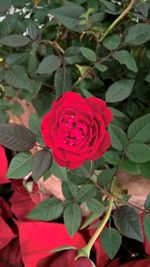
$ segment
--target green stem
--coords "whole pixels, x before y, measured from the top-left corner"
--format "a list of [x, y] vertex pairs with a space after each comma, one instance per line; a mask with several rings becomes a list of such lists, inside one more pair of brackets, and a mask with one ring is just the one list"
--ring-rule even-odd
[[118, 23], [127, 15], [132, 8], [136, 0], [131, 0], [131, 1], [127, 7], [120, 15], [108, 28], [101, 38], [100, 37], [99, 43], [103, 41], [105, 37], [109, 34]]
[[97, 239], [104, 228], [111, 214], [112, 208], [113, 208], [113, 204], [114, 200], [112, 195], [109, 200], [109, 202], [107, 210], [105, 215], [100, 225], [95, 232], [85, 247], [80, 250], [78, 254], [78, 257], [85, 256], [89, 257], [90, 256], [90, 252], [92, 247], [94, 244], [96, 240]]

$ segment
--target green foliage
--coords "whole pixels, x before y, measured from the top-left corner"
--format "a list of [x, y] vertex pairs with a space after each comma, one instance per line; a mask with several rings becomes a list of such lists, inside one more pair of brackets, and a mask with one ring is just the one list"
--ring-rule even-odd
[[125, 236], [142, 242], [143, 240], [142, 230], [141, 227], [139, 219], [139, 216], [135, 209], [130, 207], [119, 207], [115, 212], [113, 216], [115, 225], [119, 231], [120, 232]]
[[[141, 175], [150, 180], [150, 108], [149, 104], [150, 94], [149, 86], [150, 82], [150, 27], [149, 23], [150, 3], [142, 1], [136, 1], [129, 13], [103, 38], [109, 27], [122, 13], [126, 6], [128, 1], [109, 1], [105, 0], [47, 1], [43, 0], [39, 1], [39, 6], [32, 1], [26, 0], [0, 0], [0, 14], [3, 18], [0, 24], [0, 143], [7, 148], [17, 152], [10, 162], [8, 173], [8, 177], [15, 179], [24, 177], [32, 171], [32, 177], [36, 183], [42, 175], [44, 182], [52, 174], [58, 177], [61, 181], [63, 194], [65, 198], [64, 202], [54, 198], [46, 199], [33, 209], [27, 218], [50, 221], [64, 216], [64, 221], [69, 234], [73, 235], [80, 227], [85, 228], [99, 218], [103, 219], [107, 209], [111, 185], [118, 171], [124, 171], [134, 175]], [[86, 98], [94, 96], [106, 100], [113, 113], [113, 120], [108, 129], [111, 139], [111, 147], [98, 161], [86, 161], [80, 168], [72, 170], [59, 166], [53, 159], [53, 152], [44, 146], [40, 128], [41, 120], [45, 113], [49, 111], [54, 100], [69, 91], [77, 92]], [[133, 208], [123, 206], [116, 209], [113, 216], [116, 229], [109, 227], [102, 234], [101, 241], [104, 248], [111, 259], [115, 256], [121, 244], [121, 234], [139, 241], [143, 240], [138, 214]], [[8, 124], [14, 115], [19, 116], [24, 112], [22, 107], [14, 101], [19, 98], [29, 101], [36, 110], [37, 114], [29, 117], [29, 129], [20, 125]], [[144, 228], [149, 241], [150, 240], [149, 223], [149, 214], [145, 214], [144, 219]], [[119, 199], [126, 197], [119, 187], [115, 195], [115, 207], [118, 207]], [[41, 148], [34, 156], [25, 151], [32, 149], [35, 144]], [[81, 205], [83, 205], [90, 214], [82, 221]], [[149, 196], [145, 203], [145, 209], [150, 211]], [[12, 5], [14, 7], [13, 12], [9, 12]]]
[[11, 160], [11, 162], [9, 166], [8, 177], [11, 178], [16, 179], [21, 178], [27, 175], [31, 170], [32, 155], [28, 153], [24, 152], [22, 152], [18, 154]]
[[101, 236], [100, 240], [103, 247], [107, 253], [111, 260], [112, 259], [113, 259], [116, 254], [118, 251], [121, 245], [122, 240], [122, 236], [121, 235], [116, 229], [109, 227], [106, 229], [105, 229]]
[[53, 198], [50, 198], [45, 200], [35, 207], [27, 216], [27, 218], [41, 220], [46, 221], [50, 221], [56, 219], [62, 214], [63, 210], [63, 205], [61, 201], [57, 199]]

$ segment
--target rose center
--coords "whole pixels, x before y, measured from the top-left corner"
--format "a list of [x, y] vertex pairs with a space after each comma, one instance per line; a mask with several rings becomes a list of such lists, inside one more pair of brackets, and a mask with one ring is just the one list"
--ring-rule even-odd
[[87, 130], [87, 126], [84, 122], [78, 121], [78, 120], [74, 115], [70, 115], [65, 118], [63, 118], [61, 122], [63, 133], [61, 133], [63, 138], [63, 142], [68, 145], [72, 146], [82, 144], [87, 134], [88, 128]]

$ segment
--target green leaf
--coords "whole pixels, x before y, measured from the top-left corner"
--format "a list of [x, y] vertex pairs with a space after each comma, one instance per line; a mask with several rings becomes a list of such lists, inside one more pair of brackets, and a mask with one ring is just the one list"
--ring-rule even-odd
[[7, 175], [10, 178], [16, 179], [21, 178], [25, 176], [31, 171], [31, 167], [32, 155], [29, 153], [22, 152], [13, 157], [13, 158], [10, 163]]
[[113, 55], [114, 58], [118, 61], [119, 61], [120, 64], [122, 64], [126, 65], [127, 68], [132, 71], [136, 73], [138, 72], [138, 70], [136, 62], [134, 57], [126, 50], [122, 50], [115, 52]]
[[78, 191], [78, 187], [73, 183], [70, 181], [62, 181], [62, 191], [65, 198], [66, 199], [74, 199], [72, 198], [76, 197]]
[[116, 166], [116, 164], [117, 166], [120, 160], [119, 155], [118, 156], [117, 152], [113, 151], [107, 151], [103, 156], [103, 157], [107, 162]]
[[38, 78], [37, 77], [37, 69], [38, 63], [36, 55], [36, 53], [31, 51], [29, 55], [28, 66], [27, 70], [30, 77], [34, 79]]
[[122, 101], [128, 97], [132, 92], [134, 86], [135, 80], [129, 79], [125, 79], [117, 81], [110, 86], [106, 92], [106, 101], [109, 102], [113, 103]]
[[128, 134], [129, 139], [130, 139], [134, 142], [141, 142], [139, 143], [145, 142], [149, 142], [150, 140], [150, 113], [139, 118], [132, 122], [130, 126], [129, 125]]
[[90, 184], [83, 184], [85, 185], [81, 185], [83, 186], [79, 189], [76, 200], [81, 203], [84, 202], [85, 202], [93, 197], [95, 197], [95, 196], [97, 192], [97, 191], [94, 185]]
[[0, 39], [0, 44], [11, 47], [21, 47], [25, 46], [30, 43], [31, 40], [27, 37], [20, 34], [12, 34], [7, 36], [6, 36]]
[[125, 148], [128, 143], [128, 140], [126, 135], [124, 131], [118, 127], [112, 124], [108, 127], [108, 130], [110, 134], [112, 145], [112, 147], [120, 151], [121, 151]]
[[150, 210], [150, 194], [149, 194], [146, 199], [144, 204], [144, 208], [148, 210]]
[[58, 97], [65, 92], [70, 91], [71, 91], [72, 85], [72, 75], [70, 70], [64, 66], [60, 68], [55, 72], [54, 81], [55, 79], [54, 83], [56, 95]]
[[150, 73], [146, 75], [145, 80], [146, 81], [149, 83], [150, 83]]
[[83, 12], [84, 14], [84, 9], [80, 6], [76, 5], [72, 3], [71, 4], [51, 10], [51, 14], [62, 24], [67, 28], [74, 31], [79, 32], [87, 28], [87, 27], [83, 25], [80, 25], [80, 17]]
[[100, 212], [101, 212], [101, 214], [105, 211], [105, 207], [101, 202], [96, 199], [93, 198], [87, 201], [86, 202], [86, 203], [88, 207], [92, 212], [97, 212], [95, 213]]
[[122, 163], [120, 167], [120, 169], [126, 170], [125, 171], [130, 173], [131, 174], [136, 175], [140, 175], [141, 173], [141, 169], [139, 164], [131, 161], [129, 159], [125, 159]]
[[42, 221], [51, 221], [56, 219], [61, 216], [61, 215], [63, 211], [63, 203], [59, 200], [54, 198], [50, 198], [43, 201], [32, 210], [27, 216], [27, 218], [32, 219], [34, 219]]
[[50, 56], [45, 57], [39, 65], [38, 70], [37, 68], [37, 73], [44, 74], [44, 73], [47, 74], [51, 74], [60, 67], [61, 63], [61, 61], [59, 57], [54, 55], [50, 55]]
[[24, 68], [24, 67], [17, 65], [19, 66], [15, 65], [17, 66], [14, 66], [10, 69], [5, 72], [5, 80], [7, 84], [18, 89], [24, 89], [30, 92], [32, 92], [33, 91], [31, 81], [28, 76]]
[[0, 3], [0, 13], [4, 13], [5, 12], [10, 8], [11, 4], [11, 0], [1, 0]]
[[33, 133], [34, 133], [36, 137], [37, 143], [41, 143], [39, 144], [43, 143], [40, 128], [41, 123], [41, 119], [34, 114], [31, 114], [29, 121], [29, 127]]
[[36, 142], [35, 136], [29, 129], [22, 125], [14, 124], [1, 124], [0, 127], [0, 144], [12, 150], [21, 152], [22, 151], [30, 150], [35, 144]]
[[119, 35], [120, 34], [112, 34], [114, 35], [110, 35], [103, 40], [103, 46], [109, 50], [113, 50], [115, 49], [120, 45], [121, 39]]
[[145, 43], [150, 40], [150, 25], [145, 23], [139, 23], [134, 25], [129, 28], [125, 38], [125, 42], [130, 45], [140, 46], [141, 45]]
[[64, 211], [64, 222], [66, 226], [68, 232], [70, 236], [73, 236], [79, 228], [81, 224], [82, 219], [82, 215], [81, 210], [79, 205], [75, 203], [69, 203], [71, 204], [67, 205]]
[[150, 147], [144, 144], [140, 143], [132, 143], [130, 144], [129, 144], [126, 150], [126, 154], [128, 158], [132, 161], [136, 163], [143, 163], [149, 161], [150, 161]]
[[100, 72], [104, 72], [108, 70], [108, 67], [106, 65], [97, 63], [94, 65]]
[[61, 167], [58, 165], [57, 164], [54, 160], [52, 160], [51, 167], [50, 166], [51, 173], [62, 180], [67, 180], [67, 169], [65, 167]]
[[136, 212], [134, 208], [128, 207], [119, 207], [115, 212], [113, 216], [114, 220], [114, 222], [118, 230], [125, 236], [129, 238], [131, 238], [141, 242], [143, 242], [143, 238], [141, 226], [138, 213]]
[[74, 64], [78, 64], [82, 63], [84, 59], [82, 55], [79, 47], [72, 46], [66, 49], [64, 54], [64, 58], [67, 63], [71, 65]]
[[51, 160], [51, 153], [50, 151], [46, 149], [43, 149], [39, 151], [33, 156], [32, 165], [32, 175], [35, 182], [37, 182], [38, 179], [50, 168]]
[[141, 165], [141, 175], [142, 175], [147, 178], [150, 179], [150, 161], [147, 162], [142, 164]]
[[0, 110], [6, 110], [10, 108], [11, 108], [12, 105], [8, 102], [1, 99], [0, 100]]
[[18, 65], [23, 63], [27, 61], [28, 59], [28, 53], [19, 53], [15, 54], [11, 54], [7, 56], [9, 57], [6, 57], [6, 64], [10, 65], [14, 65], [14, 64]]
[[89, 61], [94, 62], [96, 61], [96, 53], [92, 50], [88, 48], [84, 47], [80, 47], [81, 54], [82, 54], [84, 58], [85, 58]]
[[35, 40], [37, 36], [37, 27], [33, 24], [29, 24], [28, 29], [28, 33], [29, 37], [33, 40]]
[[110, 259], [113, 259], [118, 251], [121, 245], [122, 241], [122, 237], [119, 232], [115, 229], [111, 227], [107, 227], [109, 228], [105, 229], [101, 235], [100, 240], [102, 245], [104, 249], [107, 253]]
[[101, 211], [99, 212], [91, 213], [90, 215], [85, 218], [85, 220], [80, 229], [82, 230], [83, 229], [87, 227], [88, 226], [102, 215]]
[[146, 237], [149, 243], [150, 241], [150, 214], [145, 214], [144, 217], [144, 231], [146, 235]]
[[106, 187], [110, 185], [110, 181], [111, 181], [115, 173], [115, 168], [111, 168], [113, 169], [107, 168], [109, 169], [105, 169], [98, 175], [97, 180], [98, 184], [100, 184], [102, 186]]

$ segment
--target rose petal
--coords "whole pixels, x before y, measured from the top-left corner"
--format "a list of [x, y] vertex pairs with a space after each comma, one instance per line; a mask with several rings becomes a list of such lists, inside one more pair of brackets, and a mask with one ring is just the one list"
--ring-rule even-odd
[[101, 99], [94, 97], [89, 97], [91, 98], [87, 98], [86, 101], [89, 106], [93, 111], [99, 113], [97, 114], [101, 115], [106, 106], [106, 102]]
[[50, 255], [50, 251], [55, 248], [65, 245], [68, 245], [79, 248], [83, 247], [85, 244], [85, 242], [82, 236], [78, 233], [77, 233], [71, 238], [67, 232], [67, 231], [64, 225], [62, 224], [53, 223], [39, 222], [31, 221], [33, 222], [16, 222], [18, 226], [19, 231], [20, 241], [23, 259], [25, 266], [26, 267], [35, 267], [38, 261], [43, 258], [49, 255]]
[[106, 131], [105, 130], [105, 134], [103, 139], [100, 145], [98, 151], [97, 149], [97, 153], [93, 154], [90, 159], [92, 160], [96, 160], [102, 156], [107, 150], [110, 146], [111, 144], [110, 136], [108, 132]]
[[102, 116], [106, 126], [108, 126], [111, 122], [113, 118], [113, 115], [111, 110], [109, 110], [111, 109], [107, 107], [103, 110], [102, 115]]
[[14, 237], [15, 239], [15, 234], [13, 233], [11, 229], [8, 225], [3, 219], [4, 218], [0, 217], [0, 230], [1, 228], [0, 233], [0, 249], [4, 248]]

